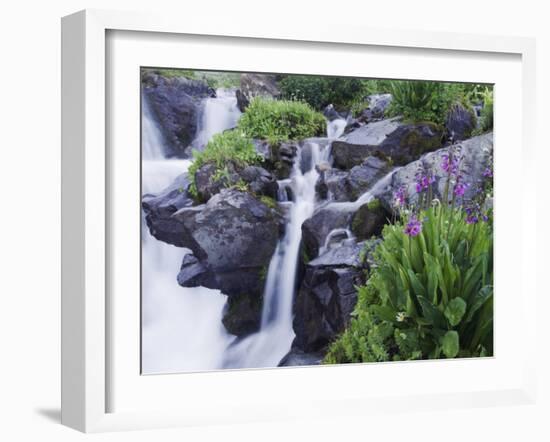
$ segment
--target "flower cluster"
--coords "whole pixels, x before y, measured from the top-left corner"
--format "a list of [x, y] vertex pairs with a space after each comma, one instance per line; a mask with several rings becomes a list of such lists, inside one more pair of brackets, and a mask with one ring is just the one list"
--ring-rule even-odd
[[422, 231], [422, 222], [417, 219], [416, 215], [411, 215], [411, 216], [404, 229], [404, 233], [409, 236], [411, 237], [415, 237], [421, 233]]
[[452, 175], [457, 175], [459, 170], [460, 164], [460, 157], [449, 154], [445, 154], [442, 158], [441, 168], [445, 172]]
[[416, 176], [416, 193], [420, 193], [429, 188], [429, 186], [435, 182], [435, 178], [432, 174], [418, 173]]
[[406, 205], [406, 200], [407, 196], [406, 191], [406, 187], [402, 185], [394, 192], [393, 197], [394, 205], [397, 207], [402, 207]]
[[466, 216], [466, 223], [471, 224], [477, 224], [480, 220], [487, 223], [489, 219], [487, 214], [483, 212], [481, 207], [478, 203], [474, 202], [469, 206], [464, 209]]
[[455, 196], [463, 197], [465, 193], [465, 192], [469, 186], [469, 184], [461, 181], [462, 176], [458, 176], [457, 179], [453, 192]]

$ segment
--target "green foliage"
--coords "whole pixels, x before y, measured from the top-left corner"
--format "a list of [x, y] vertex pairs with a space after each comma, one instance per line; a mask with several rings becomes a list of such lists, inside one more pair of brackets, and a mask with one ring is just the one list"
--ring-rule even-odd
[[486, 88], [483, 94], [482, 99], [483, 103], [483, 107], [481, 111], [481, 129], [484, 131], [493, 130], [493, 88]]
[[361, 79], [340, 77], [308, 76], [304, 75], [288, 75], [280, 81], [279, 85], [281, 89], [283, 98], [291, 100], [297, 100], [306, 102], [315, 109], [321, 110], [331, 103], [337, 109], [345, 109], [350, 107], [351, 105], [359, 96], [364, 97], [365, 85]]
[[436, 82], [428, 81], [398, 81], [391, 82], [390, 87], [393, 98], [392, 104], [390, 105], [389, 114], [394, 115], [402, 115], [405, 119], [413, 121], [430, 121], [442, 125], [444, 124], [447, 113], [451, 105], [457, 101], [465, 104], [464, 95], [464, 88], [462, 84]]
[[184, 69], [174, 69], [154, 68], [152, 69], [147, 69], [144, 71], [151, 71], [166, 78], [184, 78], [202, 81], [206, 83], [214, 89], [221, 88], [237, 88], [240, 84], [240, 73], [205, 71], [200, 71]]
[[239, 129], [249, 137], [269, 140], [273, 144], [283, 141], [292, 140], [298, 140], [314, 136], [323, 135], [326, 131], [326, 121], [322, 114], [313, 110], [308, 104], [295, 101], [277, 100], [258, 97], [252, 99], [244, 114], [240, 118], [238, 125]]
[[423, 224], [421, 233], [414, 238], [404, 234], [403, 223], [386, 226], [383, 233], [383, 240], [375, 251], [376, 266], [366, 284], [358, 289], [358, 302], [348, 329], [331, 345], [325, 363], [362, 362], [448, 357], [470, 357], [491, 355], [493, 350], [493, 294], [492, 231], [489, 223], [468, 224], [462, 209], [436, 205], [420, 213]]
[[[217, 169], [212, 179], [221, 180], [228, 174], [227, 163], [232, 162], [235, 166], [243, 168], [249, 165], [258, 163], [262, 161], [262, 157], [257, 153], [254, 145], [251, 139], [247, 137], [239, 130], [232, 130], [215, 135], [207, 145], [203, 151], [193, 151], [194, 162], [189, 169], [188, 174], [190, 182], [189, 192], [196, 198], [197, 196], [197, 191], [195, 183], [195, 174], [201, 167], [208, 163], [214, 164]], [[240, 185], [237, 182], [236, 186]]]

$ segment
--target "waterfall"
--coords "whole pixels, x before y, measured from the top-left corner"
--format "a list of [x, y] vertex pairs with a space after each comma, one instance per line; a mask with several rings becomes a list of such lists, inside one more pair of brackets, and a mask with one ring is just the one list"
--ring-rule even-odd
[[142, 108], [142, 122], [141, 126], [142, 148], [142, 157], [147, 160], [164, 159], [163, 150], [164, 143], [162, 135], [152, 116], [148, 103], [143, 94], [141, 98]]
[[[227, 333], [221, 321], [227, 297], [218, 291], [200, 287], [194, 288], [184, 288], [178, 285], [176, 279], [183, 257], [189, 251], [157, 240], [151, 236], [143, 218], [142, 223], [142, 369], [144, 374], [207, 370], [222, 368], [224, 350], [234, 338]], [[174, 180], [186, 172], [191, 163], [190, 160], [167, 159], [164, 155], [162, 135], [149, 110], [146, 100], [142, 99], [143, 106], [142, 121], [142, 195], [161, 191], [174, 184]]]
[[336, 139], [343, 135], [344, 131], [346, 127], [347, 123], [346, 119], [338, 118], [332, 121], [327, 122], [327, 137], [331, 139]]
[[216, 90], [216, 97], [205, 99], [199, 121], [198, 127], [199, 131], [192, 145], [201, 151], [212, 137], [212, 136], [225, 130], [235, 127], [241, 115], [241, 113], [237, 106], [237, 99], [234, 90], [220, 88]]
[[226, 367], [275, 367], [289, 351], [295, 335], [292, 326], [293, 316], [292, 312], [294, 295], [296, 287], [296, 277], [302, 232], [301, 227], [304, 221], [311, 217], [315, 209], [316, 197], [315, 185], [319, 177], [316, 165], [330, 162], [330, 144], [321, 145], [314, 141], [308, 141], [298, 149], [289, 183], [285, 182], [286, 187], [290, 185], [295, 202], [289, 202], [290, 208], [284, 237], [278, 245], [269, 266], [265, 285], [261, 324], [259, 332], [244, 339], [228, 349]]

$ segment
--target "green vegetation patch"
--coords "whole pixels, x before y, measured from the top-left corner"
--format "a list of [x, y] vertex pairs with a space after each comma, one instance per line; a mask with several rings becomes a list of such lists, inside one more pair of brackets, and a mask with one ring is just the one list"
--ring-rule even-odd
[[[375, 251], [375, 265], [366, 284], [358, 288], [358, 301], [348, 328], [330, 347], [324, 362], [331, 363], [391, 361], [420, 359], [489, 356], [493, 351], [493, 301], [492, 228], [490, 222], [471, 223], [462, 209], [437, 205], [421, 212], [417, 218], [384, 227], [383, 240]], [[419, 230], [411, 231], [412, 223], [421, 226]]]
[[268, 140], [271, 144], [291, 140], [298, 140], [310, 137], [324, 135], [326, 131], [326, 121], [322, 114], [313, 110], [308, 104], [302, 102], [285, 100], [277, 100], [258, 97], [252, 99], [244, 114], [240, 118], [238, 125], [239, 129], [249, 137]]
[[228, 162], [232, 162], [236, 166], [243, 168], [249, 165], [260, 163], [263, 159], [257, 152], [251, 139], [243, 134], [241, 130], [232, 130], [215, 135], [207, 145], [203, 151], [193, 151], [194, 162], [189, 169], [188, 174], [190, 182], [189, 192], [196, 198], [197, 196], [197, 189], [195, 183], [195, 173], [204, 165], [209, 163], [216, 165], [216, 171], [215, 176], [219, 175], [222, 176]]

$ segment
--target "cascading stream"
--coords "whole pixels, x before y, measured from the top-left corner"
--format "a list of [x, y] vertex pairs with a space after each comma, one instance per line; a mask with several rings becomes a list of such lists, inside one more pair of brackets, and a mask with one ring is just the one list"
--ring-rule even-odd
[[204, 100], [203, 107], [199, 121], [198, 127], [199, 129], [198, 133], [192, 145], [201, 151], [213, 136], [226, 130], [235, 127], [241, 115], [241, 113], [237, 106], [237, 100], [234, 89], [224, 89], [220, 88], [216, 90], [216, 97], [208, 98]]
[[[234, 338], [226, 332], [221, 321], [223, 311], [227, 298], [217, 290], [211, 290], [203, 287], [191, 288], [184, 288], [178, 285], [176, 277], [183, 258], [188, 251], [157, 240], [150, 234], [142, 218], [142, 369], [146, 374], [221, 369], [223, 364], [223, 354], [225, 349]], [[166, 158], [164, 154], [164, 141], [161, 133], [149, 110], [146, 99], [142, 98], [143, 107], [142, 128], [142, 194], [156, 193], [170, 186], [180, 186], [175, 180], [187, 171], [192, 161]], [[230, 128], [222, 126], [218, 126], [220, 131]], [[228, 104], [225, 99], [223, 105]]]
[[293, 318], [292, 309], [296, 283], [296, 276], [302, 232], [301, 225], [314, 213], [316, 198], [315, 186], [319, 177], [316, 166], [330, 161], [330, 143], [321, 144], [310, 140], [298, 149], [291, 174], [290, 183], [285, 183], [291, 187], [294, 200], [291, 204], [284, 238], [279, 242], [268, 269], [265, 290], [260, 331], [238, 342], [229, 348], [226, 357], [226, 366], [231, 368], [242, 367], [275, 367], [289, 351], [295, 335], [292, 324]]

